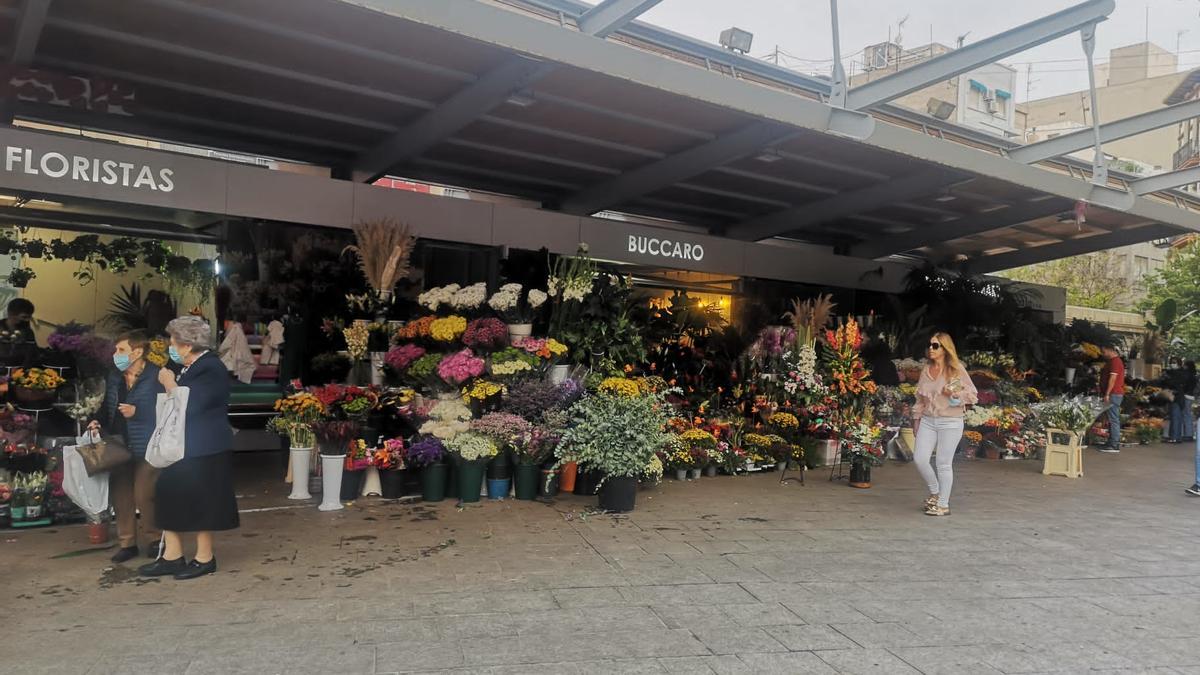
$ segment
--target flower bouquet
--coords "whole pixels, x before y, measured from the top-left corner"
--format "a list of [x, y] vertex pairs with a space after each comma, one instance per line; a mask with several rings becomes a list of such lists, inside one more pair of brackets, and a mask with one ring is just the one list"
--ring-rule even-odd
[[455, 399], [443, 399], [436, 402], [425, 414], [427, 421], [422, 424], [418, 430], [421, 434], [434, 437], [442, 441], [447, 441], [469, 429], [469, 421], [472, 417], [472, 413], [462, 402]]
[[532, 372], [541, 365], [538, 357], [514, 347], [508, 347], [492, 355], [491, 364], [491, 374], [500, 378], [515, 378]]
[[345, 459], [345, 470], [349, 472], [362, 471], [373, 465], [373, 453], [362, 438], [351, 439], [347, 446], [348, 450]]
[[473, 355], [468, 348], [448, 355], [439, 362], [437, 372], [440, 378], [448, 384], [455, 386], [461, 385], [465, 382], [481, 375], [484, 371], [486, 365], [484, 360]]
[[324, 418], [314, 422], [310, 425], [321, 454], [327, 456], [341, 456], [348, 453], [350, 442], [358, 437], [359, 427], [356, 422], [349, 420], [341, 420]]
[[432, 316], [424, 316], [409, 322], [397, 329], [393, 338], [397, 341], [417, 341], [422, 343], [426, 343], [430, 341], [432, 337], [431, 329], [436, 317]]
[[279, 414], [269, 422], [268, 429], [288, 439], [292, 448], [311, 448], [316, 444], [311, 425], [320, 420], [326, 412], [326, 407], [318, 397], [307, 391], [301, 391], [277, 400], [273, 407]]
[[384, 357], [384, 367], [396, 376], [405, 376], [408, 370], [415, 362], [426, 354], [426, 350], [422, 347], [412, 343], [405, 343], [394, 346], [388, 350]]
[[44, 517], [44, 508], [49, 489], [49, 480], [46, 474], [40, 470], [27, 473], [17, 473], [12, 482], [11, 517], [14, 522], [39, 520]]
[[498, 319], [489, 317], [472, 320], [467, 326], [462, 336], [463, 344], [479, 354], [486, 354], [503, 348], [508, 342], [508, 330], [505, 324]]
[[346, 344], [347, 352], [352, 360], [356, 362], [364, 360], [367, 356], [369, 350], [370, 332], [368, 325], [364, 322], [355, 322], [350, 325], [342, 329], [344, 339]]
[[471, 410], [477, 417], [482, 416], [485, 412], [498, 410], [502, 403], [502, 399], [505, 389], [503, 385], [485, 380], [477, 380], [463, 390], [463, 400], [469, 405]]
[[1132, 423], [1135, 438], [1139, 444], [1145, 445], [1162, 441], [1164, 419], [1155, 417], [1142, 417], [1134, 419]]
[[15, 369], [11, 375], [9, 381], [13, 388], [13, 392], [18, 402], [27, 407], [35, 409], [48, 408], [55, 398], [57, 389], [65, 384], [66, 380], [54, 369], [33, 368], [27, 369]]
[[430, 324], [430, 337], [436, 342], [445, 344], [455, 342], [465, 333], [468, 323], [465, 317], [457, 315], [434, 319]]
[[433, 288], [421, 293], [418, 297], [418, 304], [433, 314], [437, 314], [440, 310], [447, 311], [452, 308], [452, 301], [455, 295], [460, 289], [459, 284], [451, 284], [446, 286]]
[[692, 463], [688, 468], [694, 471], [708, 467], [716, 461], [715, 455], [717, 446], [717, 442], [713, 434], [702, 429], [694, 428], [683, 431], [678, 437], [681, 444], [692, 456]]
[[443, 354], [433, 353], [427, 353], [411, 363], [405, 373], [405, 379], [408, 383], [417, 388], [438, 389], [442, 382], [438, 376], [437, 369], [443, 358]]
[[425, 437], [413, 443], [407, 450], [405, 454], [405, 459], [408, 465], [415, 468], [419, 468], [442, 463], [446, 453], [446, 449], [441, 440], [436, 437]]
[[487, 299], [487, 283], [480, 282], [466, 287], [459, 288], [450, 298], [450, 304], [455, 311], [471, 315], [475, 315]]
[[531, 424], [523, 418], [512, 413], [498, 412], [491, 412], [471, 422], [470, 427], [472, 431], [487, 436], [493, 440], [501, 450], [508, 448], [515, 449], [516, 444], [527, 439], [527, 435], [531, 433], [533, 428]]
[[405, 455], [406, 449], [403, 439], [397, 438], [385, 439], [381, 446], [372, 453], [372, 464], [380, 471], [392, 471], [405, 468]]
[[489, 306], [506, 324], [517, 325], [529, 324], [533, 322], [549, 297], [546, 292], [536, 289], [530, 289], [527, 293], [523, 293], [523, 287], [517, 283], [510, 283], [502, 286], [488, 301]]

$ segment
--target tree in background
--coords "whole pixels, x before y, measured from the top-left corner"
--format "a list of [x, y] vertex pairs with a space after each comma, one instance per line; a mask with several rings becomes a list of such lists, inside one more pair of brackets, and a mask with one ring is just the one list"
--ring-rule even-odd
[[1122, 268], [1123, 264], [1119, 255], [1113, 251], [1101, 251], [1094, 253], [1055, 260], [1006, 271], [999, 275], [1014, 280], [1062, 288], [1066, 290], [1068, 304], [1096, 309], [1133, 310], [1130, 292], [1138, 290], [1130, 287], [1129, 281]]
[[1200, 244], [1194, 241], [1171, 252], [1164, 266], [1145, 279], [1147, 297], [1141, 304], [1142, 310], [1155, 310], [1171, 299], [1175, 301], [1175, 321], [1168, 332], [1169, 338], [1166, 347], [1168, 355], [1195, 359], [1200, 357]]

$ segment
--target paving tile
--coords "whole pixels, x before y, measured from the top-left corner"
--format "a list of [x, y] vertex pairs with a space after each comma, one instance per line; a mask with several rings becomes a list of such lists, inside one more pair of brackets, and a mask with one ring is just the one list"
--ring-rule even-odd
[[381, 644], [376, 647], [374, 656], [375, 662], [375, 670], [380, 673], [399, 673], [460, 667], [464, 665], [463, 645], [471, 642], [460, 640], [444, 640], [414, 643]]
[[361, 674], [365, 675], [375, 673], [375, 654], [372, 649], [354, 646], [346, 648], [326, 649], [299, 649], [288, 651], [279, 651], [260, 649], [241, 652], [229, 652], [221, 654], [200, 654], [193, 657], [183, 675], [207, 675], [213, 673], [229, 675], [322, 675], [333, 672], [349, 675]]
[[663, 605], [676, 604], [758, 604], [758, 600], [737, 584], [680, 584], [625, 587], [618, 589], [621, 595], [629, 602], [640, 604], [659, 604]]
[[762, 629], [792, 651], [808, 651], [832, 649], [850, 649], [860, 647], [856, 643], [827, 625], [803, 625], [799, 626], [777, 626], [767, 627]]
[[[192, 655], [164, 654], [159, 656], [151, 658], [144, 656], [107, 656], [102, 658], [86, 671], [88, 675], [141, 675], [147, 672], [147, 664], [152, 663], [155, 672], [169, 672], [182, 673], [186, 671], [192, 660]], [[68, 667], [64, 672], [71, 672]], [[21, 672], [26, 672], [23, 666]]]
[[987, 649], [975, 646], [927, 646], [923, 647], [894, 647], [888, 650], [909, 665], [927, 675], [960, 675], [964, 673], [983, 675], [1000, 675], [1002, 671], [998, 670], [986, 662]]
[[788, 648], [762, 629], [748, 628], [700, 628], [691, 630], [692, 634], [714, 654], [721, 655], [788, 651]]
[[793, 652], [778, 654], [745, 654], [738, 657], [754, 674], [761, 675], [832, 675], [837, 672], [813, 652]]
[[853, 675], [876, 674], [901, 675], [909, 674], [920, 675], [920, 672], [886, 649], [857, 649], [855, 650], [833, 650], [816, 652], [817, 656], [831, 666], [838, 672]]

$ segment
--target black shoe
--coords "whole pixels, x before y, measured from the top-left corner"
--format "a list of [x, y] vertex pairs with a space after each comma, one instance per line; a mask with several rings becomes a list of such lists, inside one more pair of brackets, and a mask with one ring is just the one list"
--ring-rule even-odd
[[218, 570], [215, 562], [215, 557], [206, 563], [201, 563], [195, 560], [190, 561], [183, 570], [175, 573], [173, 577], [177, 580], [187, 580], [214, 573]]
[[1184, 490], [1186, 493], [1192, 496], [1196, 496], [1200, 497], [1200, 483], [1198, 483]]
[[138, 548], [135, 546], [120, 548], [111, 558], [112, 563], [123, 563], [138, 556]]
[[154, 577], [172, 575], [178, 574], [188, 568], [184, 557], [182, 556], [174, 560], [158, 559], [154, 562], [143, 565], [137, 569], [140, 576]]

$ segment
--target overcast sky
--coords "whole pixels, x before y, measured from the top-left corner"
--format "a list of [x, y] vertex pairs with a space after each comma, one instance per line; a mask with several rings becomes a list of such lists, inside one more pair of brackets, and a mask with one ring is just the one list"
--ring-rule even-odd
[[[966, 42], [973, 42], [1076, 4], [1081, 0], [839, 0], [842, 50], [848, 72], [851, 60], [860, 61], [863, 46], [887, 40], [890, 28], [894, 39], [899, 22], [907, 16], [902, 33], [905, 48], [929, 44], [932, 30], [933, 41], [954, 46], [959, 35], [967, 34]], [[754, 33], [752, 56], [768, 56], [777, 46], [785, 53], [780, 62], [802, 71], [828, 73], [832, 55], [828, 0], [664, 0], [642, 17], [644, 21], [714, 43], [722, 30], [734, 25]], [[1118, 0], [1115, 12], [1098, 27], [1096, 55], [1098, 64], [1107, 61], [1109, 49], [1146, 40], [1148, 28], [1149, 40], [1168, 50], [1179, 51], [1180, 69], [1200, 67], [1200, 0]], [[1078, 36], [1065, 37], [1004, 60], [1019, 70], [1017, 99], [1026, 100], [1026, 70], [1031, 64], [1033, 71], [1029, 95], [1033, 99], [1086, 89], [1087, 71]]]

